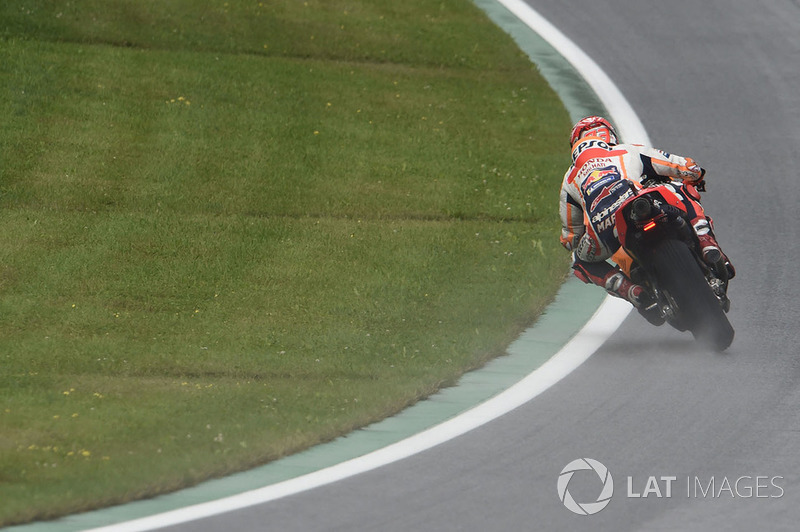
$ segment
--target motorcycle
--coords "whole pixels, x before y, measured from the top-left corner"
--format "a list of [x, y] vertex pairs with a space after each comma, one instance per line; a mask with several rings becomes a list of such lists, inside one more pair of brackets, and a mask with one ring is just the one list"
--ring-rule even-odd
[[659, 325], [666, 322], [680, 331], [690, 331], [697, 342], [715, 351], [724, 351], [732, 342], [735, 333], [726, 315], [730, 308], [730, 301], [727, 295], [729, 279], [728, 269], [721, 259], [711, 266], [703, 260], [699, 241], [690, 221], [686, 208], [678, 195], [676, 187], [666, 182], [650, 179], [642, 182], [643, 188], [636, 190], [623, 202], [615, 213], [615, 223], [621, 247], [613, 258], [631, 280], [649, 290], [655, 302], [642, 312], [649, 322]]

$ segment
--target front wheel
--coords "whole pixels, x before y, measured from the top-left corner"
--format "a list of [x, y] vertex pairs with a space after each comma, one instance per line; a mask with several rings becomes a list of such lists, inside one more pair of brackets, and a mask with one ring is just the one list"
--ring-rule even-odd
[[734, 335], [734, 330], [719, 302], [713, 292], [689, 248], [683, 242], [675, 240], [665, 240], [654, 250], [653, 265], [659, 285], [663, 291], [667, 292], [676, 306], [676, 312], [698, 342], [716, 351], [722, 351], [731, 345]]

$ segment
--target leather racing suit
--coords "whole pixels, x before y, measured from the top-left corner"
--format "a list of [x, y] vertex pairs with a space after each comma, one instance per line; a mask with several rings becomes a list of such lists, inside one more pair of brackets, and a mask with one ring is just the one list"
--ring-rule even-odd
[[644, 292], [638, 285], [634, 285], [620, 270], [606, 262], [620, 246], [614, 224], [614, 214], [618, 207], [641, 186], [641, 180], [647, 176], [672, 178], [676, 180], [672, 185], [685, 204], [693, 226], [701, 241], [705, 239], [712, 245], [717, 245], [711, 230], [711, 220], [705, 216], [695, 184], [702, 182], [705, 172], [692, 159], [669, 153], [654, 148], [630, 144], [609, 145], [600, 138], [588, 136], [577, 141], [572, 152], [573, 163], [565, 174], [560, 192], [561, 244], [573, 253], [573, 272], [583, 281], [604, 287], [611, 294], [628, 300], [640, 309], [649, 302], [640, 300]]

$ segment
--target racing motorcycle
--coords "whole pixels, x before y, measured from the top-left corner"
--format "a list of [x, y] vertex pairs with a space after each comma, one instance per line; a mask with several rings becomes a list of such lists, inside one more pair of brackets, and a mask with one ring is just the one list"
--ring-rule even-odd
[[711, 266], [702, 259], [699, 241], [690, 223], [689, 217], [675, 187], [663, 181], [649, 179], [642, 182], [643, 187], [623, 202], [615, 213], [615, 223], [621, 247], [613, 258], [632, 281], [649, 290], [655, 302], [642, 312], [649, 321], [657, 325], [666, 322], [680, 331], [690, 331], [698, 342], [716, 351], [723, 351], [731, 344], [735, 332], [726, 315], [731, 305], [727, 295], [729, 272], [721, 257]]

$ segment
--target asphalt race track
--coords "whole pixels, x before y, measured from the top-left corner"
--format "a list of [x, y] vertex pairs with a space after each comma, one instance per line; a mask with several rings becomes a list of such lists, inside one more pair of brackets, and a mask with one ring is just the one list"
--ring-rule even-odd
[[[420, 454], [367, 473], [263, 505], [177, 526], [175, 530], [377, 531], [588, 530], [797, 530], [800, 520], [800, 355], [797, 306], [800, 301], [798, 213], [800, 202], [800, 4], [797, 0], [528, 0], [531, 5], [592, 57], [623, 91], [658, 148], [693, 157], [709, 171], [704, 206], [715, 221], [718, 238], [738, 269], [730, 291], [733, 306], [729, 316], [737, 332], [732, 348], [722, 355], [697, 350], [690, 336], [665, 327], [653, 328], [633, 312], [615, 335], [581, 367], [529, 403], [483, 427]], [[614, 494], [605, 508], [593, 515], [575, 515], [560, 501], [556, 483], [565, 465], [584, 456], [603, 463], [614, 478]], [[578, 502], [595, 502], [603, 485], [592, 471], [578, 471], [569, 483], [569, 494]]]

